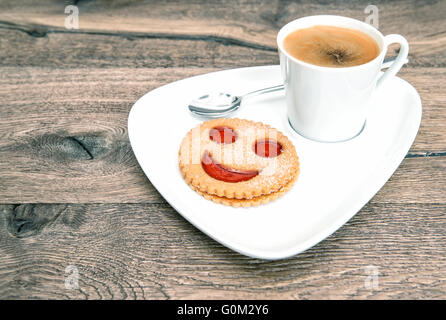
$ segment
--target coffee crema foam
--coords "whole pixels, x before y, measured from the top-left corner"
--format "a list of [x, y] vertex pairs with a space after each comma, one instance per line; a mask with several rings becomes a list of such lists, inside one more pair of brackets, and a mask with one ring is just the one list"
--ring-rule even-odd
[[347, 28], [332, 26], [318, 25], [309, 28], [301, 29], [292, 32], [284, 39], [284, 49], [292, 56], [302, 61], [315, 65], [327, 67], [335, 67], [335, 68], [356, 66], [369, 62], [377, 57], [380, 52], [379, 46], [373, 38], [365, 33], [358, 30]]

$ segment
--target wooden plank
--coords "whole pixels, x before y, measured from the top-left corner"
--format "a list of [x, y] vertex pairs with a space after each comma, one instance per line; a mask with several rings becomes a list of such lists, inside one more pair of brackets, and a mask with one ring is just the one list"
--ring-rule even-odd
[[[364, 10], [370, 3], [366, 1], [335, 3], [304, 1], [298, 4], [294, 1], [251, 1], [247, 2], [229, 1], [218, 3], [203, 0], [190, 3], [168, 3], [156, 1], [147, 1], [139, 3], [91, 1], [78, 3], [80, 30], [67, 30], [64, 26], [66, 16], [64, 12], [65, 3], [53, 1], [45, 1], [37, 8], [23, 1], [15, 5], [7, 4], [0, 5], [0, 27], [3, 32], [13, 32], [13, 36], [2, 36], [2, 42], [8, 46], [17, 46], [24, 49], [13, 51], [20, 54], [15, 58], [3, 53], [3, 60], [8, 58], [5, 62], [18, 64], [27, 52], [26, 47], [31, 42], [38, 56], [27, 57], [25, 62], [38, 61], [38, 57], [52, 51], [59, 46], [58, 54], [50, 54], [48, 62], [40, 58], [41, 63], [48, 64], [59, 58], [73, 61], [70, 57], [78, 58], [80, 49], [93, 62], [93, 56], [105, 55], [102, 49], [113, 51], [117, 56], [126, 47], [139, 46], [142, 50], [152, 44], [159, 50], [158, 54], [162, 59], [158, 63], [166, 63], [168, 47], [175, 48], [173, 41], [180, 39], [189, 39], [197, 44], [197, 52], [208, 54], [207, 50], [215, 50], [216, 43], [232, 47], [241, 47], [269, 53], [274, 57], [276, 32], [286, 23], [298, 17], [316, 14], [337, 14], [350, 16], [364, 21], [366, 17]], [[446, 37], [444, 32], [446, 24], [443, 14], [446, 9], [446, 2], [442, 1], [426, 4], [415, 1], [399, 1], [395, 3], [375, 2], [379, 9], [380, 30], [385, 34], [402, 33], [409, 41], [411, 47], [410, 58], [412, 66], [437, 67], [446, 67], [444, 52], [446, 47]], [[93, 37], [95, 45], [88, 43], [88, 49], [82, 48], [83, 35]], [[108, 38], [119, 38], [115, 41], [121, 43], [120, 50], [112, 50], [114, 41]], [[209, 59], [196, 61], [209, 66]], [[260, 56], [251, 52], [252, 59]], [[185, 63], [193, 61], [192, 59], [185, 59]]]
[[423, 111], [421, 125], [415, 141], [410, 150], [410, 153], [424, 153], [431, 149], [436, 152], [442, 152], [446, 151], [446, 123], [444, 120], [446, 117], [446, 111], [444, 107], [446, 104], [446, 92], [442, 89], [443, 83], [439, 78], [446, 78], [446, 69], [440, 68], [419, 68], [414, 69], [405, 67], [401, 70], [398, 76], [407, 81], [417, 90], [421, 98]]
[[228, 45], [213, 41], [183, 40], [147, 38], [138, 38], [104, 35], [55, 33], [44, 37], [32, 37], [25, 33], [14, 30], [0, 29], [1, 48], [0, 55], [0, 67], [23, 66], [57, 68], [107, 68], [111, 67], [154, 68], [198, 67], [213, 68], [230, 68], [257, 65], [279, 64], [278, 55], [275, 50], [267, 51], [242, 46]]
[[[112, 69], [108, 68], [104, 70], [98, 69], [53, 70], [46, 68], [2, 68], [0, 75], [0, 93], [2, 97], [2, 116], [0, 120], [5, 124], [0, 130], [0, 136], [4, 135], [12, 140], [15, 131], [23, 129], [21, 122], [30, 122], [23, 117], [38, 117], [40, 122], [43, 117], [54, 118], [71, 122], [72, 118], [87, 115], [112, 122], [125, 127], [128, 113], [133, 103], [142, 95], [155, 88], [173, 81], [195, 75], [218, 70], [214, 68], [179, 68], [135, 69], [127, 68]], [[443, 120], [446, 116], [446, 111], [443, 107], [446, 103], [446, 95], [444, 91], [446, 75], [446, 68], [406, 68], [401, 71], [400, 76], [409, 82], [417, 89], [421, 96], [423, 105], [423, 118], [419, 134], [411, 150], [412, 153], [433, 152], [444, 152], [446, 148], [446, 124]], [[36, 119], [33, 124], [41, 130], [46, 130]], [[11, 142], [6, 140], [0, 144], [8, 144]]]
[[[146, 68], [167, 67], [231, 67], [255, 65], [278, 64], [278, 57], [275, 47], [268, 47], [267, 50], [225, 41], [217, 41], [213, 39], [194, 40], [190, 39], [168, 39], [146, 36], [129, 35], [125, 36], [117, 34], [113, 35], [74, 33], [51, 33], [44, 37], [39, 36], [35, 37], [16, 30], [2, 29], [0, 24], [1, 43], [0, 66], [78, 67], [82, 66], [123, 67], [142, 67]], [[444, 55], [440, 54], [446, 49], [446, 41], [434, 40], [422, 44], [419, 48], [411, 42], [411, 52], [409, 57], [411, 67], [445, 67]], [[389, 55], [396, 55], [392, 48]]]
[[401, 165], [385, 185], [371, 201], [373, 202], [422, 203], [428, 203], [443, 202], [446, 198], [446, 156], [441, 157], [423, 158], [413, 158], [405, 159]]
[[[135, 101], [146, 92], [161, 85], [178, 79], [214, 70], [197, 68], [177, 69], [86, 69], [4, 68], [0, 76], [0, 93], [2, 97], [0, 124], [0, 202], [5, 203], [71, 203], [164, 202], [144, 175], [136, 162], [127, 137], [127, 119], [129, 110]], [[395, 175], [375, 199], [384, 202], [425, 202], [442, 201], [446, 194], [444, 189], [446, 157], [407, 158]], [[446, 69], [409, 69], [402, 74], [420, 91], [423, 98], [424, 112], [422, 127], [409, 155], [442, 154], [446, 151], [446, 126], [443, 120], [446, 112], [443, 107], [446, 97], [441, 90]]]
[[[348, 223], [334, 234], [313, 248], [291, 259], [269, 262], [248, 258], [233, 252], [210, 239], [180, 217], [167, 205], [40, 205], [0, 206], [0, 298], [81, 299], [189, 299], [204, 298], [224, 299], [228, 297], [236, 299], [330, 299], [361, 298], [424, 299], [429, 298], [446, 299], [446, 217], [446, 204], [390, 204], [369, 204]], [[65, 289], [65, 278], [71, 274], [65, 272], [68, 265], [74, 265], [79, 273], [79, 289]], [[377, 288], [367, 287], [366, 283], [372, 273], [368, 267], [373, 265], [378, 274]]]
[[[198, 231], [178, 215], [162, 198], [144, 176], [133, 155], [127, 137], [126, 120], [132, 104], [147, 91], [175, 80], [220, 69], [278, 63], [275, 42], [276, 31], [288, 21], [301, 16], [324, 13], [345, 15], [364, 20], [364, 8], [371, 3], [367, 0], [329, 4], [324, 1], [241, 1], [231, 0], [217, 1], [197, 0], [186, 3], [159, 1], [79, 1], [80, 29], [71, 31], [64, 28], [66, 1], [42, 0], [37, 7], [33, 0], [0, 2], [0, 188], [0, 288], [0, 299], [25, 298], [63, 298], [190, 299], [201, 298], [266, 299], [345, 298], [446, 299], [445, 219], [446, 207], [446, 138], [444, 81], [446, 72], [445, 1], [423, 3], [419, 1], [375, 2], [380, 11], [380, 30], [384, 33], [402, 33], [411, 44], [410, 65], [399, 74], [415, 86], [423, 99], [423, 119], [419, 134], [407, 158], [386, 185], [358, 215], [336, 233], [312, 249], [292, 259], [269, 262], [246, 258], [223, 247]], [[68, 265], [76, 266], [79, 272], [79, 289], [67, 289], [64, 284]], [[370, 275], [369, 265], [379, 272], [378, 288], [367, 288], [366, 283]]]

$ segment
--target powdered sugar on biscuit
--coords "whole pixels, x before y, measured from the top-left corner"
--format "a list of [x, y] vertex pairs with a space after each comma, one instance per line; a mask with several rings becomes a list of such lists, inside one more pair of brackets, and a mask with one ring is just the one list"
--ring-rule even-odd
[[[240, 119], [218, 119], [204, 122], [189, 132], [181, 143], [179, 154], [179, 166], [187, 183], [205, 193], [227, 198], [248, 199], [276, 192], [297, 176], [299, 165], [298, 158], [294, 147], [287, 137], [277, 130], [261, 123]], [[260, 174], [249, 180], [235, 183], [218, 180], [211, 177], [202, 169], [201, 160], [205, 151], [209, 152], [217, 163], [235, 170], [257, 170]], [[274, 157], [263, 157], [256, 154], [254, 147], [257, 140], [268, 139], [278, 142], [282, 146], [281, 153]], [[230, 128], [236, 133], [237, 139], [232, 143], [219, 143], [210, 139], [209, 134], [212, 129], [221, 126]]]

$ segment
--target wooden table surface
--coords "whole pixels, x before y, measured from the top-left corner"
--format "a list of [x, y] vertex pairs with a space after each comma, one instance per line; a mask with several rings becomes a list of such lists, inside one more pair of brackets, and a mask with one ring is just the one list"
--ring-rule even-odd
[[[127, 135], [127, 116], [134, 102], [146, 92], [172, 81], [217, 70], [279, 63], [274, 37], [282, 25], [298, 17], [316, 14], [338, 14], [365, 20], [364, 9], [371, 1], [319, 1], [197, 0], [178, 3], [171, 1], [73, 1], [79, 9], [79, 29], [68, 30], [64, 26], [66, 0], [14, 1], [0, 0], [0, 298], [115, 299], [290, 299], [382, 298], [403, 299], [446, 298], [446, 34], [446, 1], [374, 1], [379, 10], [379, 28], [384, 34], [401, 33], [410, 43], [410, 63], [399, 74], [419, 91], [423, 105], [423, 118], [417, 138], [399, 169], [373, 199], [351, 220], [334, 234], [311, 249], [291, 259], [269, 262], [248, 258], [223, 247], [193, 227], [168, 205], [145, 177], [132, 152]], [[78, 287], [71, 282], [78, 271]]]

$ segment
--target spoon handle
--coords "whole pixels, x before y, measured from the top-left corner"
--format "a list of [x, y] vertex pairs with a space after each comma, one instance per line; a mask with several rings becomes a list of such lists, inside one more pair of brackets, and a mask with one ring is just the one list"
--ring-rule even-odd
[[244, 99], [248, 97], [251, 97], [259, 95], [266, 93], [269, 93], [282, 90], [284, 89], [284, 85], [276, 85], [276, 86], [265, 88], [250, 92], [241, 96]]
[[[284, 85], [277, 85], [275, 86], [261, 89], [247, 93], [241, 96], [241, 98], [246, 99], [244, 98], [260, 95], [265, 93], [269, 93], [279, 91], [284, 89]], [[383, 69], [388, 68], [396, 59], [396, 57], [390, 57], [392, 58], [384, 59], [382, 66]], [[409, 61], [406, 59], [405, 64]]]

